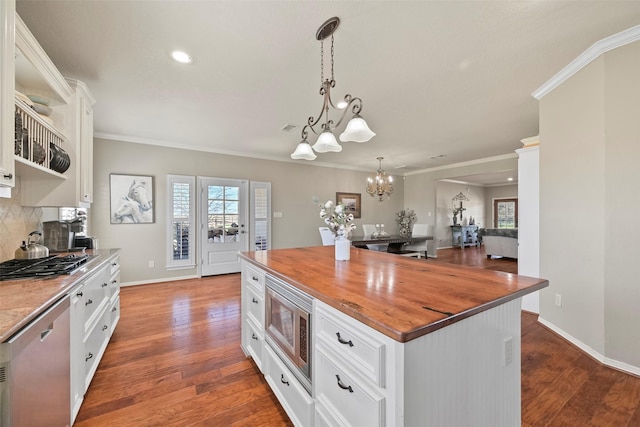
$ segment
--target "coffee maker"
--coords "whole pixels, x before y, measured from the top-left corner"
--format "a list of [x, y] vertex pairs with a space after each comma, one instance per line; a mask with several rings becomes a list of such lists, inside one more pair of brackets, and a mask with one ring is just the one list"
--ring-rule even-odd
[[75, 234], [83, 231], [83, 226], [84, 220], [79, 218], [69, 221], [62, 221], [60, 220], [43, 222], [44, 237], [43, 237], [45, 246], [52, 252], [67, 252], [75, 250]]

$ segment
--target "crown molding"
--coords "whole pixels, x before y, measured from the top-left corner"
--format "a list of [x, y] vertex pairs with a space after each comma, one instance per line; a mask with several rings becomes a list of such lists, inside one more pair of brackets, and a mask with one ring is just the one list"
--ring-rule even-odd
[[241, 152], [228, 150], [218, 150], [207, 147], [186, 144], [182, 144], [169, 141], [160, 140], [113, 134], [108, 133], [96, 132], [94, 138], [113, 141], [142, 144], [168, 148], [180, 149], [218, 154], [240, 157], [296, 164], [304, 164], [310, 166], [349, 170], [371, 173], [372, 169], [359, 168], [324, 162], [315, 161], [302, 163], [300, 160], [284, 159], [274, 156], [249, 155], [245, 152]]
[[595, 43], [545, 83], [532, 93], [532, 96], [538, 100], [545, 96], [601, 55], [609, 51], [633, 42], [640, 40], [640, 25], [638, 25], [603, 39]]
[[515, 153], [508, 154], [490, 157], [484, 158], [463, 162], [452, 164], [445, 165], [432, 168], [424, 169], [408, 172], [403, 176], [408, 176], [413, 175], [420, 174], [442, 170], [479, 164], [508, 159], [515, 158], [519, 156]]

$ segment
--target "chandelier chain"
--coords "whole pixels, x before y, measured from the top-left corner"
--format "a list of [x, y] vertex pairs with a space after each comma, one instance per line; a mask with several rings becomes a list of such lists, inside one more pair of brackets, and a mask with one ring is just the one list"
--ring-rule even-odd
[[334, 38], [333, 33], [331, 36], [331, 80], [334, 81]]
[[321, 42], [321, 88], [324, 82], [324, 57], [323, 40], [319, 41]]

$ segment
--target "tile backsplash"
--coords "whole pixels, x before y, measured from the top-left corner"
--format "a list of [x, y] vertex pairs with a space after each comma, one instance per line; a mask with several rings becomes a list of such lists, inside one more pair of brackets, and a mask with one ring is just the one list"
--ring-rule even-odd
[[36, 230], [42, 230], [43, 208], [22, 207], [20, 204], [20, 179], [16, 178], [16, 186], [11, 190], [12, 198], [0, 198], [0, 262], [15, 258], [15, 251], [20, 245], [22, 241], [27, 239], [30, 232]]

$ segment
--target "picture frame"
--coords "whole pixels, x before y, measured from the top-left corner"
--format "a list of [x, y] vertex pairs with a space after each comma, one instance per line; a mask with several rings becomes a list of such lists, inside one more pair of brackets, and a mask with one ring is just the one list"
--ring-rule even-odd
[[155, 216], [153, 200], [154, 198], [154, 177], [145, 175], [115, 174], [110, 174], [110, 224], [149, 224], [155, 222]]
[[342, 203], [345, 207], [347, 213], [352, 213], [355, 218], [361, 218], [361, 193], [352, 193], [336, 192], [336, 203]]

